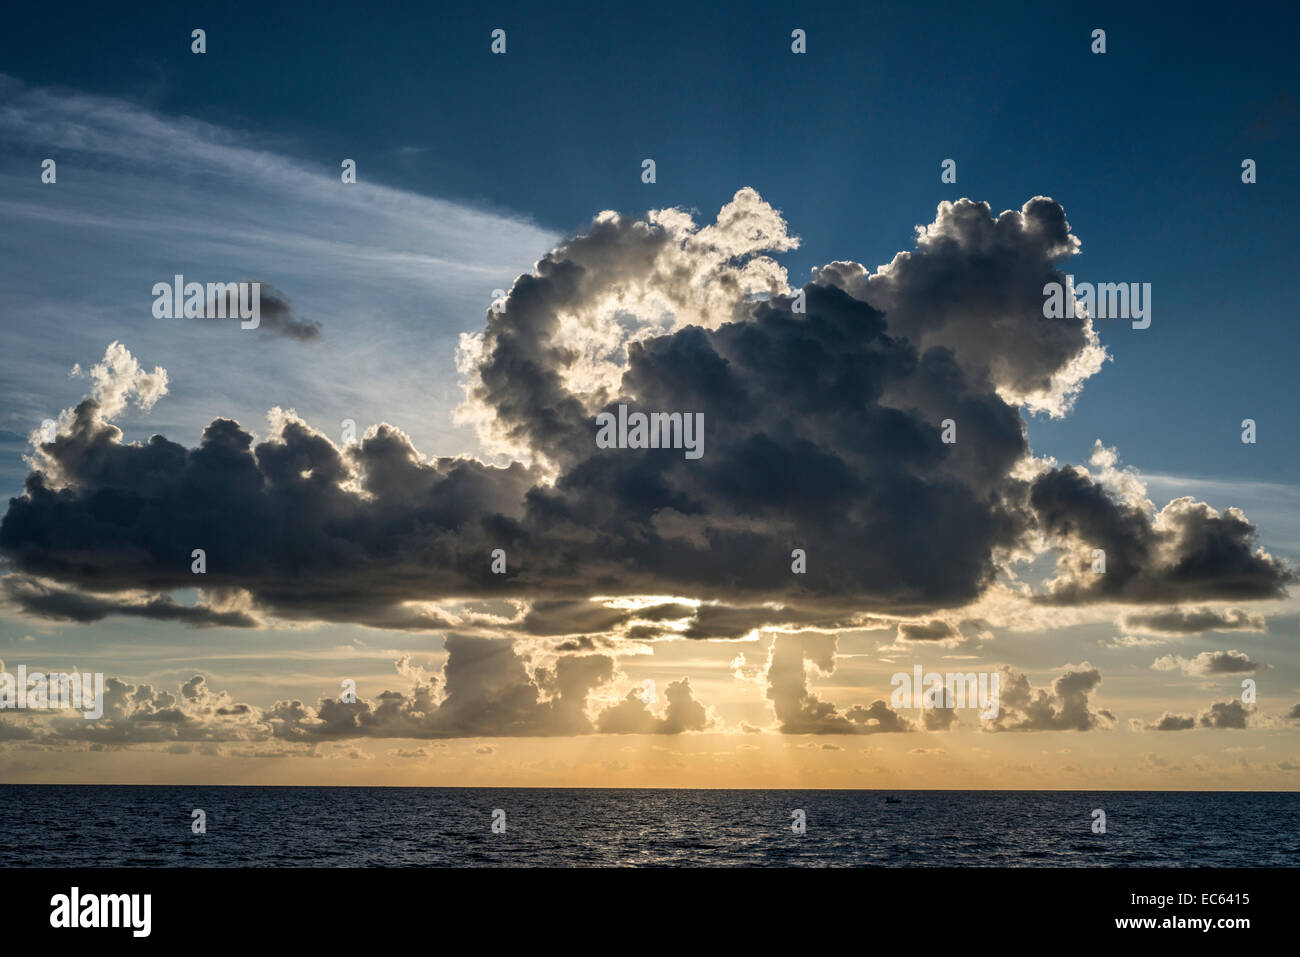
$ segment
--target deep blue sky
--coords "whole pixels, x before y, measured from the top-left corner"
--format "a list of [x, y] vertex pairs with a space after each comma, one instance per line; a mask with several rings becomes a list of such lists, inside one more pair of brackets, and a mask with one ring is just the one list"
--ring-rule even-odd
[[[572, 232], [603, 208], [695, 207], [710, 217], [740, 186], [751, 185], [783, 212], [804, 245], [782, 258], [795, 281], [826, 260], [854, 259], [874, 267], [910, 245], [913, 225], [931, 220], [937, 201], [966, 195], [1008, 209], [1041, 192], [1062, 201], [1085, 251], [1071, 263], [1078, 280], [1152, 282], [1155, 318], [1143, 333], [1114, 322], [1098, 324], [1115, 361], [1091, 381], [1067, 422], [1032, 425], [1034, 450], [1078, 462], [1098, 436], [1143, 471], [1277, 482], [1293, 482], [1298, 460], [1292, 377], [1298, 350], [1294, 331], [1300, 101], [1293, 43], [1297, 18], [1291, 6], [1171, 7], [1017, 4], [919, 7], [913, 4], [654, 4], [313, 4], [298, 13], [267, 11], [262, 4], [140, 5], [133, 9], [13, 7], [0, 38], [0, 70], [25, 82], [110, 95], [251, 132], [269, 148], [328, 166], [352, 156], [365, 179], [529, 216], [547, 230]], [[1237, 423], [1249, 415], [1261, 424], [1258, 446], [1242, 446]], [[209, 36], [206, 57], [189, 54], [189, 30], [202, 26]], [[791, 55], [789, 33], [795, 26], [808, 30], [809, 54]], [[939, 163], [948, 156], [958, 160], [958, 184], [940, 184]], [[508, 30], [508, 55], [489, 55], [489, 32]], [[1239, 182], [1243, 157], [1259, 162], [1258, 184]], [[1090, 54], [1090, 31], [1107, 29], [1108, 53]], [[643, 157], [658, 161], [658, 183], [639, 181]]]

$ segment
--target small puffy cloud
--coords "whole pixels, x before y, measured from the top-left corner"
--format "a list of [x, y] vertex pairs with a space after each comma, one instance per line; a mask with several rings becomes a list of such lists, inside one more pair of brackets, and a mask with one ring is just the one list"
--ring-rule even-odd
[[653, 713], [640, 687], [632, 689], [623, 700], [604, 709], [596, 720], [597, 729], [603, 733], [636, 734], [677, 734], [689, 731], [703, 731], [713, 722], [706, 707], [696, 700], [688, 679], [683, 678], [667, 685], [664, 691], [666, 705], [661, 716]]
[[71, 376], [90, 378], [92, 385], [90, 397], [95, 403], [101, 421], [108, 421], [119, 415], [131, 402], [143, 411], [149, 411], [168, 390], [168, 374], [161, 366], [157, 366], [149, 373], [121, 342], [114, 341], [107, 347], [103, 359], [87, 372], [74, 365]]
[[[253, 279], [247, 281], [259, 283], [258, 299], [259, 334], [279, 336], [305, 342], [316, 340], [322, 335], [320, 323], [302, 316], [297, 313], [287, 296], [270, 283]], [[239, 316], [240, 294], [238, 283], [222, 284], [225, 292], [224, 315], [231, 317]], [[218, 305], [215, 299], [209, 301], [210, 306]], [[245, 293], [245, 304], [249, 302]]]
[[1151, 666], [1154, 670], [1168, 671], [1177, 670], [1188, 676], [1207, 677], [1214, 675], [1252, 673], [1260, 669], [1260, 665], [1250, 659], [1246, 653], [1235, 650], [1203, 652], [1190, 659], [1174, 655], [1167, 655], [1156, 659]]
[[1235, 699], [1215, 703], [1195, 716], [1184, 714], [1165, 713], [1155, 722], [1144, 724], [1135, 721], [1135, 728], [1147, 731], [1176, 731], [1191, 730], [1195, 728], [1208, 729], [1244, 729], [1256, 724], [1256, 710], [1252, 707], [1248, 707], [1239, 700]]
[[1255, 713], [1253, 708], [1249, 708], [1237, 699], [1213, 703], [1209, 708], [1198, 715], [1197, 721], [1198, 727], [1221, 729], [1246, 729], [1251, 722]]
[[1109, 726], [1116, 719], [1110, 711], [1093, 707], [1091, 697], [1103, 680], [1099, 670], [1085, 662], [1077, 666], [1067, 666], [1067, 670], [1053, 681], [1050, 691], [1033, 688], [1026, 675], [1008, 666], [1000, 668], [999, 713], [996, 718], [984, 720], [983, 727], [987, 731], [1054, 731], [1063, 730], [1086, 731]]
[[1192, 715], [1183, 715], [1166, 712], [1155, 722], [1143, 726], [1145, 730], [1154, 731], [1171, 731], [1192, 730], [1196, 725], [1196, 718]]

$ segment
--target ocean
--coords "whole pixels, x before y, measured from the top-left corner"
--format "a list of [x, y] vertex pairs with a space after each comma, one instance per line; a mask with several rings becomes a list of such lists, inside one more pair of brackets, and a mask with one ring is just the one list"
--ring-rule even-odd
[[[899, 791], [890, 793], [858, 790], [778, 790], [0, 785], [0, 866], [228, 867], [701, 866], [1075, 867], [1268, 867], [1300, 865], [1300, 794], [1289, 792], [1199, 792]], [[192, 833], [195, 809], [203, 810], [207, 833]], [[1106, 833], [1094, 833], [1095, 808], [1105, 812]], [[796, 811], [803, 811], [804, 833], [795, 833]]]

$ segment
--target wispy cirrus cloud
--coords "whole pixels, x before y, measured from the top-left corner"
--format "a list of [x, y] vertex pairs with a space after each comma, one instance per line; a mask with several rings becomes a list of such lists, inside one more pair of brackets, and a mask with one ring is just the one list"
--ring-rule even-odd
[[[309, 156], [283, 136], [157, 113], [127, 100], [30, 85], [0, 74], [0, 249], [15, 281], [0, 290], [6, 346], [25, 360], [0, 384], [0, 428], [23, 436], [74, 398], [64, 383], [76, 356], [99, 355], [111, 340], [126, 342], [190, 384], [172, 395], [164, 425], [196, 433], [209, 421], [214, 400], [229, 415], [253, 422], [274, 405], [287, 405], [328, 422], [393, 420], [426, 446], [474, 447], [473, 430], [455, 427], [449, 416], [459, 398], [454, 357], [456, 336], [478, 323], [494, 289], [507, 288], [557, 237], [523, 218], [381, 185], [369, 176], [364, 156], [355, 185], [340, 182], [339, 157]], [[233, 323], [154, 319], [152, 285], [178, 275], [203, 283], [259, 279], [274, 288], [263, 330], [245, 331]], [[0, 477], [13, 493], [21, 483], [16, 461], [0, 462]], [[40, 162], [47, 157], [57, 162], [57, 183], [42, 184]], [[127, 430], [147, 423], [138, 415], [121, 423]]]

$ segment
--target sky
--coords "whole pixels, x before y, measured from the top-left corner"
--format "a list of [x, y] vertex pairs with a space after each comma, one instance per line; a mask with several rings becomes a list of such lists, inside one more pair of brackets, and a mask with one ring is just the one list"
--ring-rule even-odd
[[[1177, 18], [1123, 4], [1067, 9], [896, 5], [583, 7], [389, 5], [358, 18], [351, 6], [323, 4], [300, 16], [229, 4], [69, 10], [85, 29], [69, 31], [37, 9], [16, 10], [0, 41], [0, 467], [0, 668], [104, 672], [109, 709], [100, 721], [28, 711], [0, 715], [0, 781], [615, 786], [1294, 789], [1300, 772], [1297, 451], [1293, 388], [1297, 98], [1286, 7], [1183, 8]], [[156, 317], [152, 288], [178, 274], [197, 282], [261, 281], [263, 325]], [[598, 447], [595, 416], [618, 407], [704, 415], [704, 454]], [[1000, 676], [1001, 716], [897, 705], [890, 677], [917, 667]], [[1065, 277], [1149, 287], [1150, 327], [1102, 317], [1044, 318], [1043, 284]]]

